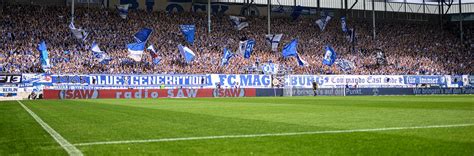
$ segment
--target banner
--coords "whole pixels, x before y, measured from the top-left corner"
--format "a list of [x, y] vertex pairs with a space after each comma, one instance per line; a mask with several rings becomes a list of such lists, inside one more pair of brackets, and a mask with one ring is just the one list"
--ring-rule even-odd
[[49, 90], [47, 89], [43, 91], [44, 97], [46, 99], [135, 99], [158, 98], [186, 98], [209, 97], [252, 97], [256, 96], [256, 89], [248, 88], [232, 88], [210, 89], [192, 89], [186, 88], [188, 89], [130, 89], [90, 90]]
[[312, 82], [316, 81], [320, 87], [325, 88], [344, 87], [347, 85], [352, 86], [356, 85], [361, 86], [365, 86], [380, 87], [382, 86], [387, 87], [391, 86], [392, 87], [400, 86], [398, 87], [408, 87], [404, 82], [404, 77], [400, 75], [318, 75], [289, 75], [285, 83], [286, 86], [291, 86], [307, 88], [312, 88]]
[[0, 74], [0, 84], [17, 84], [22, 82], [22, 75], [20, 74]]
[[445, 85], [446, 83], [446, 79], [444, 76], [434, 75], [425, 75], [421, 76], [404, 76], [405, 83], [408, 84], [432, 84]]

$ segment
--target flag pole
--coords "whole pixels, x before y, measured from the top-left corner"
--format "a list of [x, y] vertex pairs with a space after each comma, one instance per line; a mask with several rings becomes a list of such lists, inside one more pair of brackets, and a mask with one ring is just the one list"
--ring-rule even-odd
[[271, 21], [271, 0], [268, 0], [267, 11], [267, 20], [268, 34], [271, 34], [271, 25], [270, 27]]
[[71, 11], [71, 22], [74, 22], [74, 0], [72, 0]]
[[208, 33], [211, 33], [211, 0], [208, 0], [208, 5], [207, 9], [208, 17]]

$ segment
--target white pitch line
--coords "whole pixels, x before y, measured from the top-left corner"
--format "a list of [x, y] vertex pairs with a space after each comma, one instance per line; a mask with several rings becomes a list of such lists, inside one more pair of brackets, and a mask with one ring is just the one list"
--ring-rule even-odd
[[55, 140], [58, 144], [59, 143], [62, 148], [65, 149], [68, 154], [72, 156], [83, 156], [82, 152], [64, 138], [57, 132], [52, 128], [38, 116], [32, 111], [28, 108], [20, 101], [17, 100], [18, 103], [34, 118], [37, 122], [37, 123], [41, 125], [43, 129], [49, 133]]
[[241, 135], [234, 135], [212, 136], [195, 137], [175, 138], [152, 139], [142, 140], [133, 140], [113, 141], [97, 142], [83, 143], [79, 143], [73, 145], [77, 146], [84, 146], [99, 145], [120, 144], [139, 143], [162, 142], [184, 141], [191, 140], [206, 140], [215, 139], [238, 138], [253, 138], [258, 137], [281, 136], [292, 136], [299, 135], [322, 134], [327, 134], [344, 133], [365, 132], [384, 131], [397, 130], [420, 129], [438, 128], [461, 127], [474, 126], [474, 123], [470, 124], [465, 124], [443, 125], [420, 126], [410, 127], [396, 127], [382, 128], [364, 129], [342, 130], [332, 130], [322, 131], [302, 132], [280, 133], [255, 134]]

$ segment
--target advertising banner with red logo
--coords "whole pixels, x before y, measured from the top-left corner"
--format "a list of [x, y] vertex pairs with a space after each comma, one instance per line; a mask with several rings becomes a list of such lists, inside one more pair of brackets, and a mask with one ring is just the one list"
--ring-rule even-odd
[[45, 89], [43, 92], [45, 99], [131, 99], [154, 98], [186, 98], [209, 97], [252, 97], [256, 96], [256, 89], [252, 88], [237, 88], [215, 89], [190, 89], [187, 88], [183, 89], [126, 89], [92, 90], [53, 90]]

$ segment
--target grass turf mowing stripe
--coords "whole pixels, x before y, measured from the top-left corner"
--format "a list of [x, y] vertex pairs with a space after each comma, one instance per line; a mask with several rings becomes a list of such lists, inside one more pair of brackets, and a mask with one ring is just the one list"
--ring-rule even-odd
[[317, 131], [309, 132], [303, 132], [281, 133], [275, 133], [259, 134], [237, 135], [212, 136], [197, 137], [175, 138], [152, 139], [144, 140], [133, 140], [115, 141], [99, 142], [81, 143], [73, 144], [76, 146], [87, 146], [96, 145], [119, 144], [141, 143], [160, 142], [184, 141], [191, 140], [206, 140], [215, 139], [238, 138], [253, 138], [258, 137], [281, 136], [290, 136], [299, 135], [322, 134], [328, 134], [343, 133], [366, 132], [385, 131], [398, 130], [421, 129], [438, 128], [442, 128], [463, 127], [474, 126], [474, 122], [469, 124], [464, 124], [442, 125], [419, 126], [409, 127], [396, 127], [382, 128], [364, 129], [342, 130]]
[[32, 111], [24, 105], [21, 101], [16, 101], [37, 121], [37, 123], [41, 125], [41, 127], [51, 135], [60, 145], [63, 149], [65, 149], [68, 154], [74, 156], [81, 156], [83, 155], [81, 151], [76, 148], [75, 146], [70, 143], [65, 139], [57, 132], [46, 123], [38, 116]]

